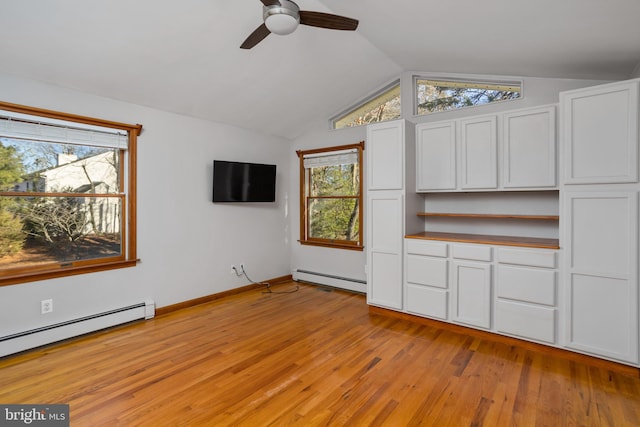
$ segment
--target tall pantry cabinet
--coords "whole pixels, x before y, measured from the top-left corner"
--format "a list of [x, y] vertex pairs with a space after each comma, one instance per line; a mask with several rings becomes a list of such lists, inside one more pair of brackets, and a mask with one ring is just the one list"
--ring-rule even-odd
[[[419, 200], [415, 190], [415, 129], [413, 124], [404, 120], [396, 120], [370, 125], [367, 129], [367, 138], [365, 144], [366, 208], [364, 213], [367, 285], [367, 303], [373, 305], [398, 310], [403, 310], [403, 238], [408, 229], [419, 227], [419, 221], [415, 216]], [[412, 213], [407, 217], [406, 212]]]
[[638, 136], [640, 80], [632, 80], [560, 93], [560, 108], [562, 132], [561, 239], [564, 250], [564, 327], [566, 347], [582, 352], [637, 365], [639, 361], [639, 320], [638, 313], [639, 297], [638, 274], [638, 194], [640, 190], [638, 171]]

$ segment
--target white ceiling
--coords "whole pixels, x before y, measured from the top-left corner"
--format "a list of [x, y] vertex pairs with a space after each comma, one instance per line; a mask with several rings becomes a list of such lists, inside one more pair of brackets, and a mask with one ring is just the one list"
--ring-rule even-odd
[[407, 70], [417, 71], [599, 79], [622, 79], [630, 77], [640, 62], [640, 0], [539, 0], [526, 2], [510, 0], [393, 0], [298, 0], [301, 9], [335, 13], [361, 20], [357, 32], [334, 31], [302, 26], [289, 36], [271, 35], [251, 50], [240, 50], [239, 45], [261, 22], [262, 5], [259, 0], [108, 0], [0, 0], [0, 71], [104, 96], [294, 139], [316, 121], [325, 119]]

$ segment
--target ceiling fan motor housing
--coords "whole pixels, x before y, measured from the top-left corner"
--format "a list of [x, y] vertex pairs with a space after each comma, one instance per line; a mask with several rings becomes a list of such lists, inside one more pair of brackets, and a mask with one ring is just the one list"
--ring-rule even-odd
[[300, 22], [299, 7], [294, 2], [286, 0], [279, 0], [279, 4], [271, 5], [263, 7], [263, 18], [265, 24], [271, 33], [282, 35], [286, 35], [292, 33], [296, 29]]

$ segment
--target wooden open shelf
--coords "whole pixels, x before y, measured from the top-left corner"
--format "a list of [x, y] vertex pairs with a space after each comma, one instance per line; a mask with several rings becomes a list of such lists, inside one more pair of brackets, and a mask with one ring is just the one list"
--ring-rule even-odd
[[417, 213], [417, 215], [423, 217], [436, 217], [459, 218], [489, 219], [511, 219], [534, 220], [559, 221], [559, 215], [529, 215], [507, 214], [482, 214], [460, 213], [444, 213], [422, 212]]
[[508, 246], [525, 247], [551, 249], [559, 249], [559, 239], [547, 238], [522, 237], [518, 236], [507, 236], [485, 235], [457, 233], [431, 232], [426, 231], [405, 236], [407, 238], [456, 242], [486, 244]]

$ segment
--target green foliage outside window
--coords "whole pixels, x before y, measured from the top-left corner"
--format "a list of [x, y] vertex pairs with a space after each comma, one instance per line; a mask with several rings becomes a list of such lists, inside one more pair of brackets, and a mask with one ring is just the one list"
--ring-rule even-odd
[[360, 191], [358, 164], [346, 164], [334, 166], [325, 166], [310, 169], [310, 187], [308, 201], [309, 237], [313, 238], [333, 240], [357, 241], [359, 236], [358, 196]]
[[[0, 258], [17, 253], [23, 248], [25, 237], [22, 231], [22, 222], [17, 215], [17, 204], [12, 200], [6, 200], [0, 199]], [[23, 171], [22, 162], [15, 148], [10, 146], [5, 146], [0, 141], [0, 191], [8, 190], [13, 184], [20, 181]]]

